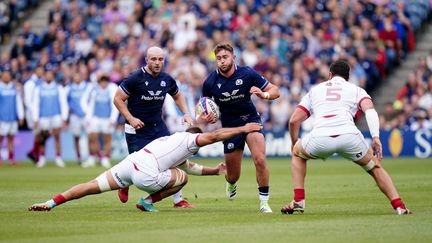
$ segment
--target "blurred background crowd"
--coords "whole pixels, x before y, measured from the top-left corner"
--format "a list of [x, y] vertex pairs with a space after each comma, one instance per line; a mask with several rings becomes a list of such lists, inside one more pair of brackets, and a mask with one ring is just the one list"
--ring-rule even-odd
[[[280, 131], [286, 130], [289, 117], [302, 96], [313, 85], [327, 79], [329, 65], [333, 60], [344, 58], [348, 60], [352, 68], [350, 81], [372, 91], [393, 70], [399, 66], [409, 52], [415, 48], [415, 33], [422, 29], [422, 24], [429, 20], [432, 6], [430, 0], [360, 0], [237, 0], [219, 1], [187, 0], [183, 1], [133, 0], [55, 0], [49, 14], [49, 23], [41, 35], [34, 33], [30, 22], [24, 21], [10, 52], [1, 51], [0, 62], [0, 72], [9, 71], [18, 86], [23, 84], [34, 74], [37, 67], [55, 71], [55, 81], [62, 85], [69, 85], [75, 77], [95, 84], [100, 75], [107, 75], [111, 82], [118, 84], [131, 72], [145, 64], [145, 52], [148, 47], [156, 45], [165, 49], [167, 54], [165, 70], [177, 80], [181, 91], [186, 95], [189, 110], [193, 113], [195, 104], [201, 95], [201, 86], [208, 73], [215, 69], [213, 47], [219, 42], [229, 42], [234, 45], [238, 64], [250, 66], [280, 88], [281, 97], [270, 103], [258, 99], [254, 101], [265, 122], [265, 128]], [[395, 102], [388, 102], [381, 118], [382, 127], [386, 129], [397, 127], [408, 129], [431, 126], [429, 119], [432, 115], [432, 53], [425, 53], [403, 87], [394, 98]], [[0, 38], [5, 43], [15, 23], [26, 10], [38, 6], [39, 0], [8, 0], [0, 2]], [[179, 114], [172, 102], [166, 102], [165, 114], [168, 125], [174, 132], [179, 126]]]

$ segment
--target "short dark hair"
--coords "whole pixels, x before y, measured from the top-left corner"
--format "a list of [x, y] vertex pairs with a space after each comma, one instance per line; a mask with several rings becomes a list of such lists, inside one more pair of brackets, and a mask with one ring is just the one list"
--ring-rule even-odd
[[196, 126], [193, 126], [188, 128], [187, 127], [186, 132], [193, 133], [193, 134], [196, 133], [203, 133], [202, 129]]
[[221, 44], [217, 44], [214, 49], [214, 53], [216, 56], [218, 52], [222, 50], [224, 50], [228, 51], [232, 53], [234, 53], [234, 50], [232, 46], [228, 43], [219, 43]]
[[98, 81], [100, 82], [104, 81], [108, 82], [109, 81], [109, 77], [105, 75], [102, 75], [99, 79]]
[[349, 79], [350, 67], [347, 61], [345, 60], [337, 60], [330, 65], [330, 74], [331, 72], [333, 76], [339, 76], [343, 78], [348, 81]]

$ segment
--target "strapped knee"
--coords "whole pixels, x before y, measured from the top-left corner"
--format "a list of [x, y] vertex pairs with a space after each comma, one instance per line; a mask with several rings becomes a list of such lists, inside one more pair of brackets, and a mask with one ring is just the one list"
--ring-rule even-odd
[[367, 172], [373, 169], [376, 165], [375, 161], [373, 160], [371, 160], [365, 165], [361, 167]]
[[106, 172], [104, 172], [96, 178], [96, 180], [98, 184], [100, 191], [103, 192], [110, 191], [111, 189], [110, 185], [109, 184], [108, 179], [106, 175]]
[[174, 187], [179, 186], [185, 184], [185, 183], [187, 180], [187, 175], [183, 170], [175, 168], [177, 169], [175, 169], [178, 173], [177, 172], [175, 182], [173, 186]]

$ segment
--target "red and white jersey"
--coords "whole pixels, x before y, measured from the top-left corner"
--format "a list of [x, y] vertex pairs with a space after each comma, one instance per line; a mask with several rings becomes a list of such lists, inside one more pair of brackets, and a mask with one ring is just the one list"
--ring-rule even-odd
[[299, 108], [304, 110], [308, 115], [315, 114], [315, 122], [311, 134], [315, 136], [328, 136], [359, 132], [358, 128], [355, 125], [353, 119], [356, 113], [361, 109], [360, 106], [361, 102], [365, 99], [372, 99], [365, 90], [351, 83], [340, 77], [337, 76], [332, 79], [314, 86], [302, 99], [298, 107]]
[[[186, 132], [178, 132], [168, 136], [159, 138], [153, 141], [140, 150], [130, 155], [132, 160], [139, 167], [141, 167], [140, 171], [149, 171], [146, 169], [157, 169], [161, 172], [177, 166], [182, 163], [198, 151], [200, 147], [197, 143], [197, 139], [200, 134], [194, 134]], [[149, 153], [155, 160], [151, 161], [147, 161], [139, 158], [148, 158]]]

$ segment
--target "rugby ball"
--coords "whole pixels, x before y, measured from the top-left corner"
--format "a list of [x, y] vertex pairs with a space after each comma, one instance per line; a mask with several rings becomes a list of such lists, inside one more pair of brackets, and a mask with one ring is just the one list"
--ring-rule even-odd
[[218, 106], [211, 98], [207, 97], [203, 97], [198, 101], [197, 108], [197, 115], [198, 115], [204, 112], [207, 115], [211, 113], [213, 114], [216, 119], [219, 119], [220, 117], [220, 111]]

